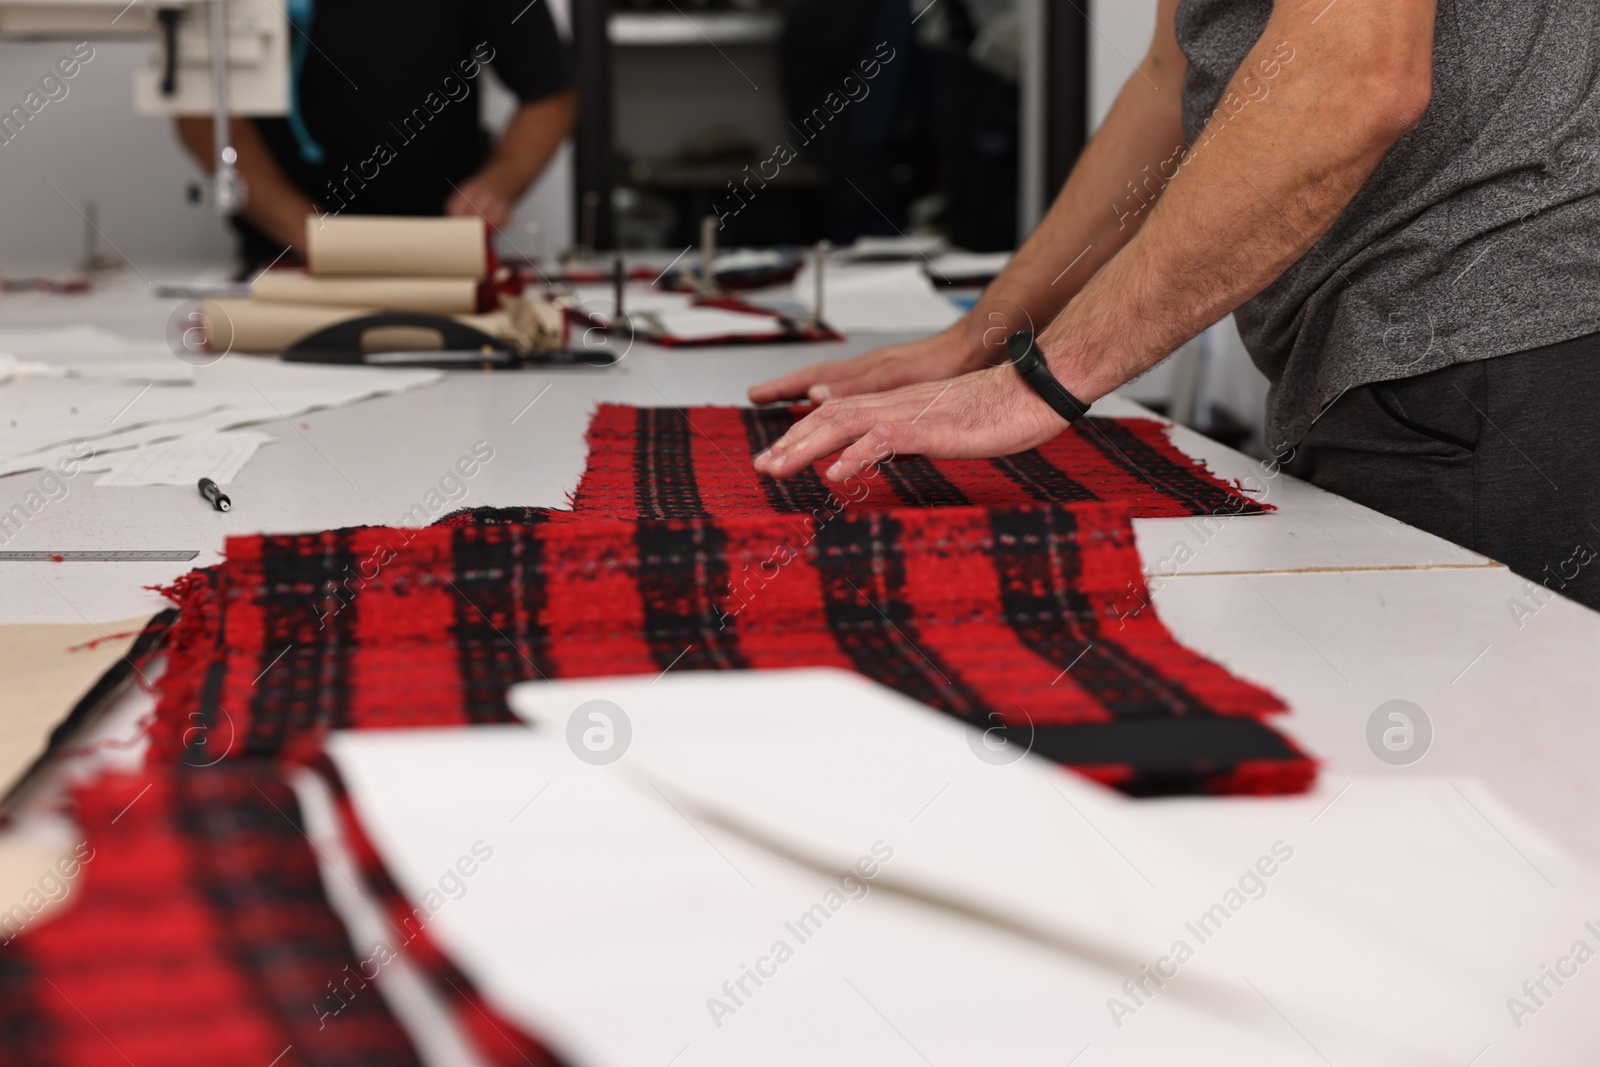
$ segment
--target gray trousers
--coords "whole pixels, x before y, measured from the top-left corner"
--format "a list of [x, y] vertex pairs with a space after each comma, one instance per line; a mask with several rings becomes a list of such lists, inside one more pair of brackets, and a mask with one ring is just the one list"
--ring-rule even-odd
[[1457, 365], [1416, 377], [1364, 386], [1346, 392], [1313, 426], [1288, 469], [1322, 487], [1497, 560], [1521, 576], [1596, 609], [1600, 609], [1600, 333], [1543, 348]]

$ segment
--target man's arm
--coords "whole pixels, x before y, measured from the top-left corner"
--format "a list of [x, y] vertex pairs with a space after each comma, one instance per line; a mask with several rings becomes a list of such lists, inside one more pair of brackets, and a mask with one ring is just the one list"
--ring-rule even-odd
[[1085, 149], [1050, 210], [974, 308], [951, 328], [931, 338], [877, 350], [853, 359], [813, 365], [750, 389], [750, 398], [755, 404], [810, 396], [815, 401], [882, 390], [976, 370], [996, 360], [1006, 336], [1017, 329], [1047, 324], [1101, 267], [1124, 246], [1150, 215], [1148, 204], [1159, 196], [1185, 146], [1181, 114], [1181, 90], [1187, 62], [1175, 39], [1174, 16], [1179, 0], [1161, 0], [1155, 33], [1148, 52], [1120, 92], [1107, 117]]
[[[304, 257], [306, 249], [305, 220], [314, 210], [313, 202], [291, 183], [271, 155], [253, 122], [247, 118], [233, 118], [231, 122], [231, 138], [237, 153], [236, 165], [245, 185], [246, 197], [242, 214], [261, 231]], [[174, 120], [180, 142], [208, 174], [214, 170], [213, 121], [210, 117], [182, 116]]]
[[[1395, 142], [1419, 122], [1430, 100], [1435, 0], [1279, 0], [1265, 32], [1241, 66], [1223, 100], [1258, 97], [1231, 117], [1215, 116], [1144, 225], [1120, 253], [1102, 268], [1038, 339], [1057, 378], [1080, 399], [1091, 402], [1146, 369], [1272, 282], [1324, 234]], [[1064, 424], [1006, 366], [952, 380], [828, 403], [792, 428], [756, 465], [758, 470], [786, 477], [843, 446], [849, 446], [829, 475], [840, 479], [889, 453], [979, 457], [1008, 454], [1034, 446], [1059, 433]], [[1259, 90], [1261, 65], [1276, 60], [1283, 66], [1264, 97]]]
[[480, 215], [498, 228], [509, 222], [516, 202], [543, 170], [574, 126], [577, 112], [576, 91], [567, 90], [520, 106], [513, 116], [490, 157], [478, 173], [462, 183], [445, 202], [446, 215]]
[[1202, 137], [1145, 228], [1040, 338], [1053, 370], [1068, 388], [1086, 400], [1099, 397], [1146, 369], [1272, 283], [1326, 232], [1396, 142], [1419, 123], [1430, 99], [1435, 0], [1313, 0], [1279, 3], [1273, 19], [1228, 89], [1247, 100], [1246, 76], [1261, 64], [1292, 56], [1264, 99], [1249, 104], [1221, 129]]

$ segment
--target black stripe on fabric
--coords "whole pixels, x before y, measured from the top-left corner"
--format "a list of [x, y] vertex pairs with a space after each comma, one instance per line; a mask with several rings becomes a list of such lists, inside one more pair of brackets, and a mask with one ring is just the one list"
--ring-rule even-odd
[[[779, 480], [763, 474], [757, 476], [770, 506], [779, 513], [811, 513], [818, 509], [831, 512], [838, 510], [839, 499], [813, 469], [808, 468], [791, 478]], [[752, 457], [766, 450], [790, 428], [794, 421], [787, 408], [757, 408], [742, 410], [742, 419]]]
[[536, 530], [517, 526], [457, 529], [451, 537], [454, 613], [453, 631], [457, 648], [463, 715], [472, 723], [506, 723], [519, 721], [506, 704], [507, 688], [519, 682], [552, 676], [545, 652], [549, 638], [542, 623], [546, 599], [546, 581], [543, 570], [543, 547]]
[[262, 617], [262, 641], [258, 676], [251, 699], [251, 720], [242, 753], [267, 756], [278, 752], [287, 738], [350, 726], [351, 660], [355, 647], [361, 583], [350, 548], [350, 530], [298, 537], [263, 537], [261, 544], [262, 587], [255, 594]]
[[694, 518], [706, 515], [695, 480], [692, 459], [692, 429], [685, 414], [676, 408], [649, 407], [636, 409], [635, 486], [636, 505], [641, 518]]
[[643, 610], [644, 634], [657, 667], [663, 671], [749, 669], [749, 664], [739, 647], [733, 617], [724, 617], [715, 604], [730, 588], [725, 533], [710, 521], [639, 523], [634, 538], [639, 560], [637, 584]]
[[13, 918], [0, 931], [0, 990], [0, 1049], [4, 1049], [7, 1062], [35, 1067], [53, 1067], [62, 1062], [56, 1050], [72, 1043], [70, 1037], [53, 1024], [51, 1015], [39, 1001], [45, 994], [46, 987], [36, 966], [30, 958], [28, 942], [15, 940], [36, 921], [31, 917], [26, 925], [17, 928]]
[[919, 645], [910, 607], [903, 598], [905, 579], [900, 523], [882, 512], [846, 513], [816, 528], [816, 565], [821, 577], [825, 615], [836, 644], [860, 673], [905, 695], [970, 722], [990, 722], [991, 707], [935, 654]]
[[1141, 796], [1192, 794], [1203, 789], [1207, 780], [1232, 771], [1240, 762], [1249, 760], [1279, 762], [1305, 758], [1281, 735], [1255, 718], [1238, 716], [1195, 716], [1165, 719], [1135, 718], [1110, 722], [1062, 725], [1006, 727], [1001, 731], [1007, 742], [1067, 765], [1120, 765], [1132, 771], [1132, 780], [1118, 785], [1120, 791]]
[[923, 456], [894, 457], [878, 466], [883, 478], [889, 483], [905, 505], [915, 507], [956, 507], [970, 505], [971, 501], [953, 484], [948, 480], [932, 461]]
[[1132, 476], [1155, 486], [1159, 491], [1189, 508], [1196, 515], [1219, 514], [1249, 514], [1261, 512], [1260, 505], [1246, 499], [1241, 507], [1241, 500], [1223, 486], [1216, 484], [1192, 467], [1175, 462], [1152, 446], [1116, 419], [1092, 417], [1081, 433], [1108, 461], [1124, 469]]
[[[243, 748], [237, 735], [237, 725], [223, 717], [222, 698], [227, 681], [228, 665], [227, 646], [228, 611], [217, 611], [216, 635], [211, 657], [204, 672], [197, 710], [189, 714], [182, 742], [185, 751], [181, 761], [185, 766], [209, 766], [232, 753], [235, 747]], [[224, 569], [217, 567], [208, 572], [213, 585], [220, 584]], [[216, 591], [219, 598], [226, 595], [226, 589]]]
[[1022, 453], [990, 460], [993, 466], [1008, 477], [1034, 500], [1047, 503], [1066, 503], [1094, 501], [1099, 499], [1094, 493], [1048, 461], [1034, 448]]
[[989, 517], [1002, 612], [1021, 643], [1065, 672], [1070, 666], [1071, 679], [1116, 717], [1209, 714], [1208, 709], [1184, 689], [1117, 645], [1113, 634], [1102, 630], [1091, 603], [1076, 587], [1082, 558], [1073, 515], [1061, 508], [991, 510]]
[[216, 767], [180, 770], [174, 774], [173, 819], [187, 846], [189, 865], [226, 951], [296, 1049], [306, 1067], [338, 1067], [351, 1063], [392, 1063], [399, 1067], [421, 1067], [417, 1054], [374, 984], [362, 975], [343, 926], [327, 900], [295, 794], [263, 761], [233, 761]]

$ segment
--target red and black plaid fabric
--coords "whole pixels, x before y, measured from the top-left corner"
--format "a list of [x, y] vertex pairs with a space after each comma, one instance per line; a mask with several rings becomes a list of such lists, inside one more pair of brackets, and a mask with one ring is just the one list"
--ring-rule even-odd
[[1273, 507], [1249, 498], [1211, 475], [1200, 462], [1178, 450], [1168, 440], [1169, 427], [1153, 419], [1086, 418], [1040, 448], [993, 460], [931, 460], [919, 456], [897, 457], [838, 486], [821, 477], [833, 456], [791, 479], [779, 481], [752, 471], [751, 461], [811, 409], [718, 407], [656, 408], [601, 404], [588, 429], [589, 459], [570, 512], [551, 512], [552, 521], [600, 518], [683, 518], [812, 513], [820, 509], [881, 509], [901, 507], [1006, 507], [1032, 503], [1119, 502], [1136, 518], [1260, 514]]
[[1150, 610], [1126, 510], [1106, 504], [845, 511], [829, 516], [774, 516], [359, 529], [314, 535], [230, 538], [225, 565], [190, 575], [174, 593], [182, 608], [170, 644], [150, 756], [160, 761], [269, 756], [330, 729], [511, 721], [504, 692], [518, 681], [701, 670], [832, 666], [851, 669], [965, 721], [999, 729], [1038, 752], [1130, 793], [1293, 792], [1309, 786], [1314, 764], [1264, 719], [1283, 707], [1275, 697], [1179, 645]]
[[[66, 910], [40, 918], [0, 952], [0, 1062], [42, 1067], [252, 1064], [277, 1067], [399, 1067], [420, 1063], [417, 1053], [353, 950], [340, 920], [329, 906], [293, 791], [262, 761], [225, 761], [215, 766], [155, 768], [139, 775], [108, 777], [78, 794], [78, 818], [91, 848]], [[500, 1017], [493, 1023], [508, 1039], [480, 1040], [482, 1054], [496, 1065], [559, 1063], [547, 1050]], [[490, 1009], [459, 975], [457, 991], [442, 990], [471, 1034], [481, 1038], [485, 1023], [471, 1017]], [[421, 930], [405, 952], [428, 940]]]

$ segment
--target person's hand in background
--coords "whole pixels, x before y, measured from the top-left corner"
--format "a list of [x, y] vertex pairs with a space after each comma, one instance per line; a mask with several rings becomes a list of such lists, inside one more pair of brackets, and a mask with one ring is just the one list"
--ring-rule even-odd
[[444, 213], [449, 216], [465, 217], [480, 216], [497, 229], [505, 226], [511, 220], [515, 198], [502, 190], [498, 182], [484, 171], [457, 185], [445, 202]]
[[516, 203], [543, 170], [572, 129], [576, 119], [577, 99], [575, 92], [567, 90], [520, 106], [511, 118], [488, 160], [478, 172], [452, 189], [444, 204], [444, 214], [452, 216], [480, 216], [499, 230], [511, 221]]

